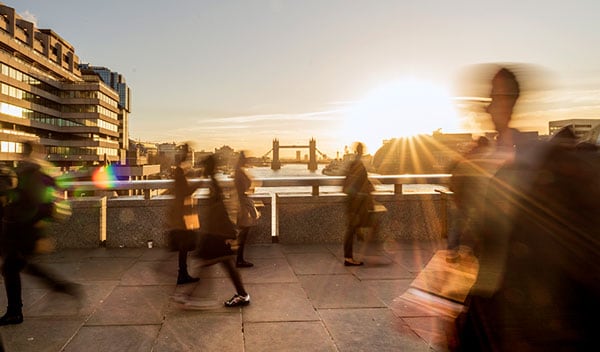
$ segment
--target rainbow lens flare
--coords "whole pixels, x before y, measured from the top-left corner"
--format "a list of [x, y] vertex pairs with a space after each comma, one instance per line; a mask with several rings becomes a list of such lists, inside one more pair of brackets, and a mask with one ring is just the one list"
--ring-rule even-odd
[[117, 179], [115, 173], [114, 167], [108, 166], [100, 167], [93, 172], [92, 176], [92, 180], [95, 186], [102, 189], [109, 189], [113, 187], [116, 183]]

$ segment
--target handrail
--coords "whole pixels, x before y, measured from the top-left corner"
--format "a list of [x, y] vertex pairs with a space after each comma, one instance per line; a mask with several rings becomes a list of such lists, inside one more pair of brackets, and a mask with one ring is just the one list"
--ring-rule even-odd
[[[120, 181], [68, 181], [61, 184], [62, 188], [68, 191], [105, 191], [128, 190], [138, 190], [145, 191], [146, 198], [150, 198], [150, 191], [170, 189], [174, 187], [174, 180], [168, 179], [166, 180], [136, 180]], [[253, 183], [258, 187], [294, 187], [301, 186], [312, 187], [312, 195], [319, 195], [319, 186], [342, 186], [345, 176], [295, 176], [293, 177], [276, 177], [254, 178]], [[402, 185], [409, 184], [448, 184], [451, 176], [450, 174], [407, 174], [403, 175], [372, 175], [368, 177], [374, 184], [394, 184], [394, 194], [402, 194]], [[198, 188], [208, 188], [211, 180], [204, 178], [187, 179], [189, 184]], [[229, 177], [223, 177], [218, 179], [226, 186], [231, 186], [233, 183], [233, 179]]]

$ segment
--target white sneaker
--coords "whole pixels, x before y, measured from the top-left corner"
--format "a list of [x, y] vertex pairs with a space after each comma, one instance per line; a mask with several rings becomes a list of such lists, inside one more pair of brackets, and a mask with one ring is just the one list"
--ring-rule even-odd
[[248, 293], [246, 296], [238, 295], [240, 294], [235, 294], [232, 298], [227, 301], [224, 302], [224, 305], [228, 307], [243, 306], [250, 304], [250, 296]]

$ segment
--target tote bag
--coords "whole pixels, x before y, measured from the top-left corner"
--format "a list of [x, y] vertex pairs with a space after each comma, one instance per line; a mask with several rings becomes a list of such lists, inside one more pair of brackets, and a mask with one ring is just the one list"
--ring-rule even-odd
[[229, 217], [221, 194], [216, 194], [211, 197], [210, 201], [205, 209], [200, 211], [201, 224], [200, 231], [203, 234], [217, 235], [227, 239], [235, 239], [237, 232], [235, 226]]
[[237, 226], [248, 227], [255, 226], [257, 225], [261, 215], [255, 204], [253, 200], [249, 198], [243, 198], [240, 203], [240, 208], [237, 219]]

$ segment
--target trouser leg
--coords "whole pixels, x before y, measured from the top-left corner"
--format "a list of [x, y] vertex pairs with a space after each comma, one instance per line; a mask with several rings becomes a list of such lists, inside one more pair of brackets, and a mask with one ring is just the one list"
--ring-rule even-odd
[[358, 227], [350, 225], [349, 225], [345, 234], [343, 247], [344, 249], [344, 257], [347, 258], [353, 258], [353, 240], [354, 236], [358, 229]]
[[179, 250], [178, 255], [178, 260], [179, 274], [187, 274], [187, 255], [188, 251], [183, 250]]
[[237, 262], [243, 262], [244, 260], [244, 252], [245, 246], [250, 229], [250, 227], [242, 227], [241, 230], [238, 235], [238, 243], [237, 258]]
[[21, 314], [22, 308], [22, 291], [20, 273], [26, 265], [26, 259], [20, 254], [15, 253], [11, 254], [5, 255], [2, 270], [7, 300], [7, 313], [12, 314]]
[[243, 285], [241, 277], [238, 271], [235, 267], [233, 262], [230, 258], [221, 262], [223, 267], [224, 267], [232, 281], [238, 294], [244, 296], [248, 295], [247, 294]]

